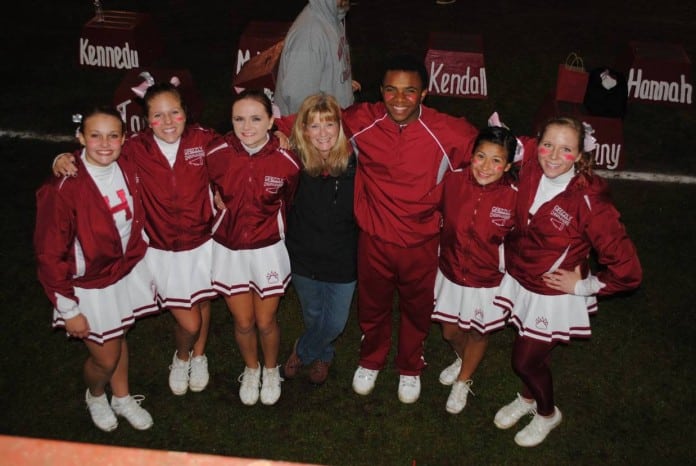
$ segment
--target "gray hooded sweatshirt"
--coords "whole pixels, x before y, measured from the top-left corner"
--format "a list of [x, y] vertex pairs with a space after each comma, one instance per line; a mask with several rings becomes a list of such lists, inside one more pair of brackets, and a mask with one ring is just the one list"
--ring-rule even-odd
[[279, 65], [274, 100], [283, 115], [293, 114], [298, 111], [301, 103], [308, 96], [321, 91], [334, 96], [343, 109], [353, 103], [352, 80], [349, 47], [346, 37], [343, 21], [347, 11], [338, 9], [337, 0], [309, 0], [307, 5], [298, 16], [287, 33]]

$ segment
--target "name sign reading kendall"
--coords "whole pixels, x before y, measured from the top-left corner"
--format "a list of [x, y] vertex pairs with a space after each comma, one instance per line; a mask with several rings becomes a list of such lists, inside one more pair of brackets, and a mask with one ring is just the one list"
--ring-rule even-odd
[[639, 101], [672, 105], [693, 105], [693, 88], [690, 59], [681, 45], [673, 44], [631, 41], [623, 55], [617, 60], [617, 68], [623, 70], [627, 78], [629, 101]]
[[488, 94], [483, 52], [483, 41], [481, 35], [465, 35], [450, 33], [434, 32], [430, 34], [428, 50], [425, 59], [425, 64], [429, 74], [428, 92], [433, 95], [480, 99], [486, 99]]
[[79, 66], [94, 68], [120, 70], [130, 70], [149, 65], [161, 55], [163, 51], [161, 36], [150, 17], [146, 14], [123, 11], [108, 10], [103, 12], [103, 18], [94, 17], [84, 25], [79, 39], [78, 62]]

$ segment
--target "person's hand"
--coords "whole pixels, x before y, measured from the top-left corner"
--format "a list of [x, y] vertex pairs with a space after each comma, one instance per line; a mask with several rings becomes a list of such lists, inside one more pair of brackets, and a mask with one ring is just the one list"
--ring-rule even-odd
[[353, 92], [357, 92], [361, 91], [361, 85], [358, 81], [354, 80], [352, 80], [352, 90]]
[[279, 131], [275, 131], [274, 134], [278, 139], [279, 141], [279, 146], [282, 150], [283, 149], [287, 150], [291, 148], [289, 139], [283, 132]]
[[552, 289], [563, 292], [567, 294], [574, 294], [576, 283], [582, 278], [579, 264], [573, 271], [569, 270], [559, 269], [553, 272], [544, 274], [542, 278], [545, 284]]
[[69, 176], [75, 177], [77, 173], [77, 167], [75, 163], [75, 157], [70, 153], [60, 153], [56, 158], [53, 163], [53, 173], [56, 177]]
[[226, 207], [218, 190], [215, 190], [214, 195], [214, 203], [215, 205], [218, 210], [224, 210]]
[[81, 312], [79, 314], [65, 321], [65, 328], [68, 336], [80, 339], [84, 339], [89, 335], [90, 329], [89, 324], [86, 317]]

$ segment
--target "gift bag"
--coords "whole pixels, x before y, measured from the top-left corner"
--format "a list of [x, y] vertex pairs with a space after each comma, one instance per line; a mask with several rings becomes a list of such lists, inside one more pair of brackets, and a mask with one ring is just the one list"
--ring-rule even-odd
[[623, 73], [608, 67], [593, 68], [589, 73], [589, 79], [584, 99], [584, 105], [590, 115], [613, 118], [624, 118], [627, 109], [628, 91], [627, 81]]
[[575, 103], [582, 103], [584, 99], [586, 89], [589, 77], [588, 73], [585, 69], [583, 59], [573, 51], [567, 57], [565, 63], [559, 65], [556, 89], [556, 100], [561, 101]]

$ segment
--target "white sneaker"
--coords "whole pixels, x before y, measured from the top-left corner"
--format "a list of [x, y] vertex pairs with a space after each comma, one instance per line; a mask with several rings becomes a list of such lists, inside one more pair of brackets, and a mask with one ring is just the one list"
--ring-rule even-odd
[[379, 370], [373, 370], [358, 366], [358, 367], [354, 375], [352, 385], [355, 392], [361, 395], [367, 395], [371, 393], [374, 388], [375, 382], [379, 373]]
[[419, 398], [421, 387], [419, 376], [414, 376], [400, 375], [398, 391], [398, 397], [401, 402], [408, 404], [416, 402]]
[[514, 401], [499, 409], [495, 416], [494, 423], [499, 429], [508, 429], [514, 425], [525, 415], [533, 412], [536, 408], [536, 401], [529, 403], [518, 393]]
[[239, 394], [242, 403], [246, 405], [253, 405], [258, 401], [261, 372], [261, 366], [260, 365], [256, 368], [245, 367], [244, 372], [240, 375], [238, 379], [241, 383]]
[[452, 414], [457, 414], [461, 412], [466, 405], [468, 393], [474, 394], [470, 387], [473, 383], [471, 379], [464, 381], [456, 381], [453, 385], [449, 396], [446, 403], [446, 411]]
[[441, 371], [439, 378], [440, 383], [446, 386], [452, 385], [457, 379], [459, 375], [461, 367], [462, 361], [457, 355], [457, 359], [450, 365]]
[[262, 384], [260, 394], [261, 402], [265, 405], [272, 405], [276, 403], [280, 397], [281, 393], [281, 382], [282, 380], [280, 376], [279, 366], [271, 368], [263, 367]]
[[169, 385], [173, 394], [178, 395], [183, 395], [187, 392], [189, 385], [189, 375], [191, 358], [189, 354], [189, 360], [185, 361], [180, 360], [177, 356], [176, 350], [173, 357], [172, 363], [169, 367], [170, 371], [169, 376]]
[[116, 415], [123, 417], [137, 430], [146, 430], [153, 426], [153, 420], [150, 414], [143, 408], [140, 405], [145, 398], [143, 395], [126, 396], [128, 397], [120, 398], [112, 397], [111, 403], [111, 407]]
[[116, 416], [111, 408], [107, 399], [106, 394], [102, 394], [101, 396], [95, 397], [90, 393], [89, 389], [86, 389], [85, 400], [93, 422], [101, 430], [108, 432], [115, 430], [118, 426], [118, 422]]
[[516, 434], [514, 438], [516, 444], [523, 447], [532, 447], [541, 444], [549, 433], [561, 423], [562, 417], [560, 410], [556, 407], [554, 407], [554, 414], [550, 417], [545, 417], [536, 413], [530, 423]]
[[189, 382], [188, 380], [189, 387], [192, 392], [201, 392], [207, 387], [209, 380], [208, 362], [206, 354], [190, 358], [190, 363]]

